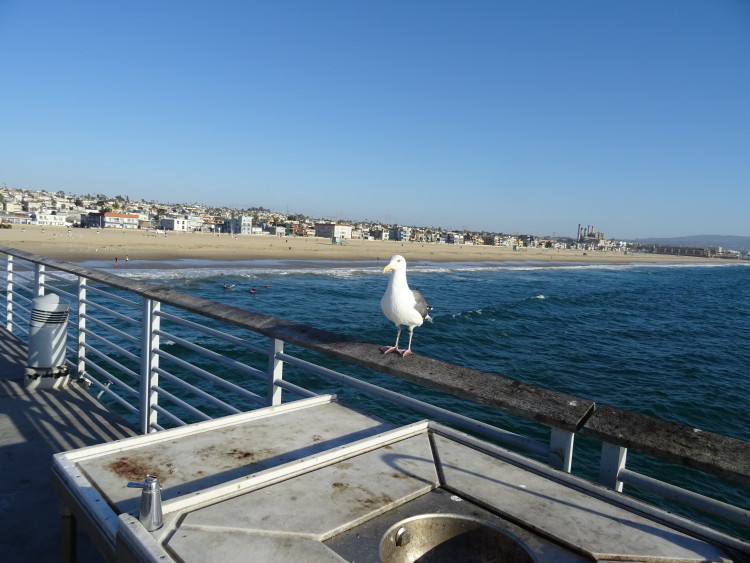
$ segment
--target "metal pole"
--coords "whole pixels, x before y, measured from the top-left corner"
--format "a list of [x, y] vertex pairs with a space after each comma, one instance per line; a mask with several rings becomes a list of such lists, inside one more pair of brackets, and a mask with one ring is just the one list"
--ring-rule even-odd
[[12, 333], [13, 329], [12, 323], [13, 311], [13, 256], [7, 254], [6, 271], [6, 330]]
[[277, 385], [277, 382], [283, 379], [283, 361], [277, 358], [277, 354], [283, 353], [284, 345], [284, 341], [271, 338], [269, 341], [268, 391], [267, 398], [268, 405], [275, 406], [282, 404], [282, 388]]
[[604, 485], [613, 489], [618, 492], [622, 492], [623, 488], [623, 483], [619, 478], [619, 474], [625, 467], [627, 455], [627, 448], [615, 445], [607, 442], [602, 442], [602, 451], [600, 465], [599, 482]]
[[78, 319], [77, 328], [77, 377], [81, 378], [85, 376], [85, 348], [86, 336], [85, 331], [86, 325], [86, 321], [85, 317], [86, 313], [86, 297], [87, 279], [82, 276], [78, 276], [77, 314]]
[[572, 466], [573, 450], [575, 433], [555, 427], [551, 427], [550, 444], [550, 452], [548, 458], [549, 465], [557, 469], [570, 473]]
[[149, 434], [157, 423], [158, 413], [154, 408], [158, 403], [158, 395], [152, 388], [158, 385], [158, 372], [154, 370], [158, 367], [158, 356], [153, 352], [159, 348], [159, 336], [153, 332], [159, 329], [159, 318], [156, 314], [160, 308], [160, 302], [144, 298], [142, 310], [141, 355], [141, 378], [139, 411], [140, 419], [140, 429], [143, 434]]
[[45, 295], [45, 290], [43, 286], [45, 282], [45, 265], [37, 263], [35, 270], [35, 292], [36, 296], [41, 296]]

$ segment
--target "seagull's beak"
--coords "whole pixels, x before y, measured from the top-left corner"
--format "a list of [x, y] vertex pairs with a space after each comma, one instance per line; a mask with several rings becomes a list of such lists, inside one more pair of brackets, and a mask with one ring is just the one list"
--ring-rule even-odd
[[385, 266], [383, 270], [383, 273], [387, 273], [391, 268], [391, 265], [389, 264]]

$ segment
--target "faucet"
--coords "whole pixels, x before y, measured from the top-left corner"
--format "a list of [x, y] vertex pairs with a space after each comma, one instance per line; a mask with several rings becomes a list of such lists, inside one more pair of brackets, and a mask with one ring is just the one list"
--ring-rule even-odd
[[145, 479], [144, 483], [134, 482], [128, 482], [127, 486], [133, 488], [142, 488], [140, 504], [139, 520], [149, 532], [154, 531], [162, 527], [163, 523], [162, 513], [161, 490], [162, 488], [159, 480], [156, 476], [147, 475]]

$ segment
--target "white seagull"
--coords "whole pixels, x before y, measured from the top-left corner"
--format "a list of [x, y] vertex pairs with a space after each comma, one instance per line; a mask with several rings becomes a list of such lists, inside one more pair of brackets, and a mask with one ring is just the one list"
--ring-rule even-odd
[[[389, 264], [384, 268], [383, 273], [393, 271], [386, 290], [381, 300], [381, 307], [383, 314], [397, 326], [396, 342], [394, 346], [386, 346], [379, 348], [384, 354], [395, 352], [403, 357], [412, 354], [411, 345], [414, 327], [421, 326], [424, 320], [432, 320], [428, 313], [431, 308], [418, 290], [410, 290], [406, 277], [406, 261], [401, 255], [393, 255], [390, 260]], [[403, 350], [398, 347], [402, 325], [409, 327], [409, 343], [407, 349]]]

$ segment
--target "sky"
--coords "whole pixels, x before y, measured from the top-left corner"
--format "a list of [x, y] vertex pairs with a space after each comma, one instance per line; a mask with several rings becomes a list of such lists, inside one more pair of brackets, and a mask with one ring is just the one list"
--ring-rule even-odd
[[578, 224], [591, 225], [611, 239], [713, 234], [750, 236], [750, 3], [745, 0], [391, 0], [213, 1], [167, 0], [0, 0], [0, 186], [76, 194], [101, 194], [168, 203], [193, 203], [240, 208], [259, 207], [323, 218], [520, 234], [576, 236]]

